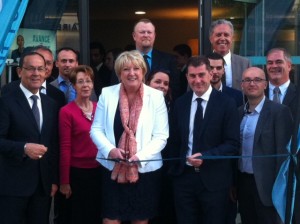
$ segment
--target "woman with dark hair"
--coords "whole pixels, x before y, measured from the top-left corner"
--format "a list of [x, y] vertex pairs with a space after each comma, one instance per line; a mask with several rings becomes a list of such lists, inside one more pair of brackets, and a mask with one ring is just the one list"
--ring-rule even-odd
[[159, 70], [155, 70], [149, 74], [148, 78], [146, 81], [146, 85], [148, 85], [153, 88], [157, 89], [163, 92], [165, 99], [166, 104], [168, 111], [169, 112], [170, 112], [171, 106], [172, 97], [171, 97], [170, 78], [170, 73], [168, 70], [160, 69]]

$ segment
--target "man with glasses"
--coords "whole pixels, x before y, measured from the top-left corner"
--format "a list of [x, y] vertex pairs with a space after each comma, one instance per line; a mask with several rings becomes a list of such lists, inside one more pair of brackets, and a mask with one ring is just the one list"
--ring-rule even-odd
[[[65, 105], [65, 98], [63, 92], [59, 90], [49, 83], [47, 80], [50, 76], [51, 75], [54, 63], [54, 60], [52, 52], [50, 49], [42, 45], [40, 45], [33, 48], [32, 51], [40, 53], [44, 58], [46, 63], [46, 67], [45, 80], [42, 84], [41, 89], [40, 87], [40, 92], [47, 95], [56, 101], [59, 108], [60, 108]], [[4, 86], [1, 90], [1, 94], [2, 96], [12, 91], [15, 91], [19, 86], [21, 81], [20, 79], [15, 81], [14, 81]]]
[[239, 209], [241, 216], [242, 224], [249, 224], [259, 223], [268, 224], [277, 224], [282, 223], [272, 203], [272, 188], [281, 165], [285, 157], [269, 157], [273, 155], [287, 154], [286, 147], [291, 137], [293, 124], [292, 116], [288, 107], [271, 101], [266, 97], [264, 92], [267, 87], [267, 83], [264, 71], [256, 67], [250, 67], [243, 72], [241, 87], [248, 100], [244, 108], [240, 108], [239, 112], [241, 121], [240, 128], [241, 147], [240, 154], [243, 158], [238, 160], [238, 195]]
[[0, 218], [2, 224], [16, 223], [49, 224], [50, 196], [56, 193], [58, 182], [58, 162], [57, 119], [58, 109], [54, 101], [43, 94], [40, 94], [39, 90], [46, 77], [46, 65], [44, 57], [40, 54], [36, 52], [25, 53], [21, 58], [19, 66], [17, 69], [21, 81], [18, 88], [4, 96], [0, 97], [0, 206]]

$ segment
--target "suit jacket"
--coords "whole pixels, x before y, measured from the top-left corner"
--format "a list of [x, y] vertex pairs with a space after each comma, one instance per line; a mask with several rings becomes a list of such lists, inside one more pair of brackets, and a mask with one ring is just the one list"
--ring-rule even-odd
[[[52, 99], [43, 94], [40, 94], [42, 107], [43, 119], [43, 124], [40, 132], [29, 104], [24, 94], [19, 87], [16, 90], [0, 98], [0, 186], [0, 194], [12, 196], [30, 196], [34, 193], [39, 182], [41, 182], [45, 193], [50, 196], [51, 188], [51, 184], [58, 184], [58, 142], [57, 135], [58, 131], [57, 126], [58, 120], [57, 118], [58, 112], [56, 104]], [[45, 145], [48, 149], [44, 156], [39, 160], [33, 160], [24, 155], [24, 145], [27, 143], [36, 143]]]
[[250, 67], [250, 62], [247, 58], [234, 54], [232, 54], [231, 57], [232, 76], [232, 88], [239, 90], [241, 90], [241, 88], [242, 74], [244, 70]]
[[[287, 90], [286, 94], [282, 102], [282, 104], [283, 104], [289, 107], [291, 111], [293, 118], [296, 118], [298, 104], [297, 99], [297, 88], [294, 84], [290, 82], [290, 83]], [[269, 85], [265, 91], [265, 96], [269, 98]]]
[[[204, 156], [228, 156], [237, 154], [239, 145], [239, 128], [238, 111], [236, 106], [234, 100], [218, 91], [213, 89], [210, 96], [206, 109], [203, 122], [201, 126], [200, 135], [200, 140], [201, 144], [200, 151]], [[174, 111], [171, 118], [170, 153], [172, 157], [179, 157], [182, 159], [174, 162], [169, 171], [171, 175], [175, 176], [182, 175], [186, 164], [186, 156], [188, 149], [189, 128], [191, 104], [193, 92], [189, 91], [181, 97], [175, 102]], [[217, 159], [215, 160], [204, 160], [203, 164], [200, 167], [199, 175], [207, 189], [212, 190], [218, 190], [225, 187], [229, 187], [232, 181], [232, 167], [230, 159]]]
[[[63, 92], [51, 85], [47, 81], [46, 86], [47, 90], [46, 91], [48, 96], [54, 100], [55, 100], [59, 109], [63, 106], [65, 105], [65, 98]], [[1, 90], [1, 95], [3, 96], [8, 94], [8, 93], [17, 91], [17, 88], [18, 90], [20, 84], [20, 80], [16, 80], [4, 86]]]
[[[141, 167], [139, 167], [139, 172], [143, 173], [153, 171], [160, 168], [162, 166], [161, 155], [161, 150], [164, 149], [169, 134], [168, 115], [164, 98], [162, 92], [142, 84], [144, 85], [143, 106], [138, 120], [138, 124], [135, 137], [137, 142], [137, 155], [140, 160], [156, 159], [159, 161], [141, 162]], [[115, 141], [114, 128], [114, 121], [119, 99], [120, 84], [109, 87], [103, 88], [101, 96], [100, 96], [91, 130], [91, 137], [98, 149], [97, 160], [105, 167], [110, 170], [112, 170], [114, 166], [114, 162], [100, 159], [103, 158], [107, 158], [111, 149], [116, 148], [117, 144]]]
[[151, 71], [154, 71], [160, 69], [164, 69], [169, 71], [171, 75], [170, 80], [170, 86], [172, 90], [172, 93], [173, 99], [177, 98], [180, 94], [179, 74], [178, 70], [177, 72], [175, 57], [170, 54], [154, 49], [152, 51], [152, 58]]
[[[286, 148], [291, 136], [293, 127], [292, 116], [288, 107], [273, 102], [266, 98], [259, 117], [255, 131], [253, 149], [253, 155], [264, 155], [287, 154]], [[283, 157], [279, 157], [275, 158], [261, 158], [253, 159], [252, 165], [258, 193], [262, 202], [266, 206], [273, 206], [272, 199], [272, 189], [278, 172], [282, 163], [287, 158]], [[239, 110], [240, 121], [242, 121], [244, 114], [244, 109], [242, 106]]]
[[228, 87], [224, 85], [222, 87], [222, 92], [227, 95], [231, 97], [235, 100], [237, 107], [239, 107], [243, 105], [244, 104], [243, 95], [241, 91]]

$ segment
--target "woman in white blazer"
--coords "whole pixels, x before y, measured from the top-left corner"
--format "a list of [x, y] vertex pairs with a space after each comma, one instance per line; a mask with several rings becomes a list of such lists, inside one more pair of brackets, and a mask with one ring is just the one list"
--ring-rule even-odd
[[115, 63], [115, 70], [120, 80], [120, 84], [109, 87], [103, 89], [98, 102], [96, 111], [90, 134], [93, 141], [98, 149], [97, 160], [107, 169], [103, 175], [103, 192], [102, 196], [103, 214], [103, 223], [121, 223], [122, 220], [131, 220], [131, 223], [138, 224], [147, 224], [148, 220], [157, 214], [160, 188], [160, 179], [162, 163], [161, 150], [164, 149], [169, 134], [168, 115], [163, 94], [159, 91], [147, 86], [143, 83], [147, 68], [144, 60], [141, 54], [137, 51], [123, 52], [117, 59]]

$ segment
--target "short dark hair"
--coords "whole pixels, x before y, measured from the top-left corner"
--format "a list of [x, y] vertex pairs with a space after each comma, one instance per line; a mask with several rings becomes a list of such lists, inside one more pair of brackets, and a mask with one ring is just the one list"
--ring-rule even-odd
[[36, 55], [40, 56], [43, 60], [44, 62], [44, 66], [46, 66], [46, 63], [44, 58], [41, 54], [37, 52], [30, 51], [28, 52], [23, 53], [20, 59], [19, 66], [21, 68], [23, 67], [24, 59], [29, 56], [33, 56]]
[[63, 47], [59, 49], [58, 49], [56, 53], [56, 59], [58, 59], [58, 56], [61, 51], [72, 51], [76, 56], [76, 61], [78, 61], [79, 57], [79, 52], [70, 47]]
[[210, 63], [207, 57], [203, 56], [194, 56], [190, 57], [187, 63], [187, 69], [190, 66], [197, 67], [202, 65], [206, 65], [207, 70], [209, 71], [211, 70]]
[[91, 42], [90, 45], [90, 49], [98, 49], [101, 55], [105, 56], [106, 52], [106, 51], [103, 45], [99, 42]]
[[219, 54], [215, 52], [213, 52], [205, 56], [209, 59], [214, 60], [222, 60], [223, 64], [223, 68], [225, 64], [225, 61], [222, 55]]
[[37, 52], [35, 51], [42, 50], [47, 51], [53, 55], [53, 54], [50, 48], [47, 47], [43, 45], [37, 45], [39, 46], [35, 46], [32, 50], [32, 51]]
[[174, 45], [173, 51], [174, 51], [181, 55], [182, 56], [187, 55], [189, 59], [192, 55], [192, 51], [190, 47], [188, 46], [190, 45], [184, 44], [179, 44], [175, 46]]

